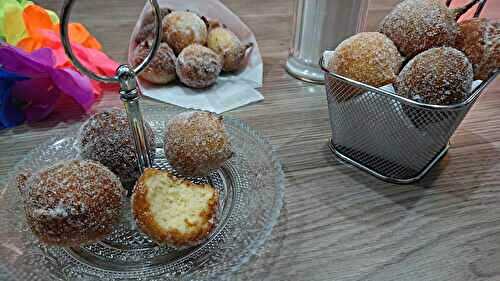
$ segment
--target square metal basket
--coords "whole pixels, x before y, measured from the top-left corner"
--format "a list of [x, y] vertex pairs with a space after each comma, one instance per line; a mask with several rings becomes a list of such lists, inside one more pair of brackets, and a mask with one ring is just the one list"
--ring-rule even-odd
[[341, 159], [385, 181], [402, 184], [412, 183], [422, 178], [446, 153], [449, 147], [449, 139], [483, 91], [498, 75], [498, 70], [487, 80], [476, 86], [469, 98], [462, 103], [447, 106], [423, 104], [397, 95], [386, 90], [370, 86], [330, 72], [325, 68], [321, 58], [320, 65], [325, 72], [325, 83], [332, 134], [330, 145], [331, 150]]

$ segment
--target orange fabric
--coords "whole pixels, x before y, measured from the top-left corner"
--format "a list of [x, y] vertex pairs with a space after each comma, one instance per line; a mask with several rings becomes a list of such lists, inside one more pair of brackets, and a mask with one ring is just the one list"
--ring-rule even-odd
[[[118, 68], [119, 64], [115, 61], [111, 59], [103, 52], [92, 48], [88, 48], [73, 41], [72, 46], [74, 54], [78, 57], [81, 63], [87, 68], [93, 72], [106, 76], [113, 76]], [[73, 67], [65, 53], [59, 37], [54, 31], [44, 30], [40, 31], [45, 39], [43, 42], [44, 46], [53, 49], [53, 52], [57, 67]], [[92, 86], [97, 97], [101, 96], [102, 90], [109, 89], [116, 89], [117, 84], [110, 84], [110, 86], [96, 81], [92, 81]]]
[[43, 47], [43, 45], [41, 41], [31, 37], [27, 37], [18, 42], [17, 47], [22, 49], [27, 52], [31, 52], [34, 50], [36, 50]]
[[[94, 49], [101, 50], [102, 46], [95, 37], [93, 37], [85, 27], [85, 26], [80, 23], [69, 23], [68, 28], [69, 36], [71, 41], [78, 43], [88, 48], [92, 48]], [[60, 25], [58, 24], [53, 27], [55, 32], [59, 34], [60, 30]]]
[[[17, 47], [29, 52], [45, 47], [53, 50], [55, 61], [55, 66], [61, 68], [69, 67], [74, 68], [65, 53], [59, 35], [60, 25], [52, 23], [50, 16], [45, 9], [37, 5], [33, 4], [26, 7], [23, 12], [23, 18], [28, 36], [17, 43]], [[118, 63], [111, 59], [101, 51], [102, 46], [96, 38], [92, 36], [88, 30], [81, 23], [70, 23], [68, 26], [69, 37], [75, 54], [85, 67], [96, 73], [107, 76], [113, 76], [118, 67]], [[98, 97], [102, 94], [102, 91], [111, 87], [116, 89], [115, 85], [110, 86], [96, 81], [91, 81], [94, 94]]]
[[83, 25], [79, 23], [70, 23], [69, 26], [69, 34], [71, 39], [76, 42], [80, 44], [83, 44], [91, 35]]
[[90, 38], [89, 36], [85, 42], [83, 42], [83, 44], [84, 46], [90, 48], [100, 50], [102, 50], [102, 46], [98, 40], [94, 37], [90, 36]]
[[30, 37], [36, 37], [38, 29], [53, 29], [53, 24], [49, 15], [46, 10], [37, 5], [28, 5], [23, 12], [23, 17], [26, 29]]
[[[45, 9], [37, 5], [33, 4], [26, 7], [23, 12], [23, 17], [28, 36], [18, 43], [17, 46], [28, 52], [31, 52], [42, 47], [47, 47], [44, 41], [48, 40], [44, 36], [42, 30], [51, 30], [59, 34], [59, 24], [53, 24], [49, 15]], [[84, 46], [84, 47], [101, 50], [102, 46], [95, 37], [93, 37], [83, 25], [79, 23], [71, 23], [68, 25], [70, 41], [75, 42]]]

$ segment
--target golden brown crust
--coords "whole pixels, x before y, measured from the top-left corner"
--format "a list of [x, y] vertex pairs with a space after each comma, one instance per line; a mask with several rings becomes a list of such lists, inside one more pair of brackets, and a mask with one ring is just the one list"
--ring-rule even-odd
[[474, 69], [474, 79], [485, 80], [493, 73], [491, 72], [500, 67], [500, 21], [489, 20], [482, 18], [475, 18], [463, 22], [459, 24], [459, 31], [456, 42], [456, 47], [465, 53], [473, 65]]
[[207, 40], [207, 35], [208, 33], [206, 24], [200, 17], [195, 14], [190, 12], [177, 11], [169, 14], [163, 19], [163, 33], [169, 45], [174, 50], [175, 54], [179, 54], [186, 46], [193, 44], [198, 44], [205, 45]]
[[[148, 11], [143, 18], [142, 21], [141, 25], [138, 32], [135, 37], [134, 40], [137, 45], [144, 41], [149, 40], [153, 40], [154, 38], [154, 34], [155, 20], [154, 15], [152, 11]], [[163, 26], [163, 19], [164, 17], [172, 12], [172, 10], [168, 8], [161, 8], [161, 16], [162, 24], [161, 31], [164, 27]], [[165, 36], [162, 36], [161, 39], [162, 42], [166, 42], [166, 40]]]
[[[97, 161], [107, 167], [120, 178], [122, 182], [127, 188], [132, 186], [140, 175], [139, 169], [137, 165], [137, 160], [134, 143], [127, 116], [123, 110], [115, 109], [110, 109], [92, 115], [80, 128], [78, 143], [82, 158]], [[149, 143], [154, 143], [154, 133], [149, 124], [145, 122], [146, 135]], [[149, 152], [153, 156], [155, 151], [152, 145]]]
[[[209, 236], [216, 226], [216, 217], [218, 210], [219, 195], [217, 191], [211, 186], [207, 184], [195, 184], [190, 181], [178, 178], [167, 172], [149, 168], [146, 169], [134, 188], [134, 192], [132, 196], [132, 211], [138, 228], [156, 242], [160, 244], [164, 244], [175, 247], [179, 247], [192, 246], [198, 244]], [[194, 228], [188, 233], [183, 233], [177, 230], [167, 230], [161, 227], [156, 221], [150, 209], [150, 205], [147, 199], [149, 189], [145, 184], [147, 179], [160, 174], [165, 175], [185, 186], [187, 188], [199, 189], [210, 188], [214, 190], [214, 196], [209, 200], [208, 207], [208, 211], [200, 213], [200, 217], [204, 219], [200, 225], [205, 227]]]
[[222, 69], [222, 58], [216, 53], [207, 47], [197, 44], [192, 44], [183, 49], [177, 58], [176, 67], [176, 72], [181, 82], [186, 85], [193, 88], [205, 88], [213, 85], [216, 81]]
[[473, 79], [473, 73], [472, 66], [466, 56], [461, 51], [448, 47], [441, 47], [428, 50], [418, 55], [407, 64], [400, 73], [394, 85], [397, 91], [397, 94], [421, 103], [440, 105], [448, 105], [460, 103], [464, 101], [469, 97]]
[[26, 191], [26, 185], [28, 180], [32, 175], [32, 173], [28, 171], [21, 171], [20, 173], [16, 175], [15, 180], [16, 186], [22, 195], [24, 195]]
[[34, 234], [43, 242], [50, 245], [69, 246], [76, 246], [97, 241], [101, 239], [112, 231], [113, 225], [119, 221], [123, 203], [124, 191], [117, 177], [105, 167], [94, 161], [70, 160], [61, 162], [40, 171], [26, 180], [26, 191], [24, 205], [27, 221]]
[[397, 74], [403, 62], [403, 58], [392, 41], [386, 35], [376, 32], [364, 32], [355, 35], [343, 41], [335, 50], [328, 64], [328, 69], [335, 73], [376, 87], [380, 87], [394, 82]]
[[206, 176], [218, 169], [229, 159], [233, 156], [230, 140], [225, 128], [222, 116], [217, 116], [213, 113], [207, 112], [189, 111], [177, 115], [170, 119], [165, 129], [164, 146], [165, 155], [175, 169], [181, 174], [189, 176]]
[[[144, 16], [142, 22], [143, 25], [152, 24], [156, 23], [155, 22], [155, 16], [152, 10], [149, 10]], [[160, 10], [160, 18], [162, 19], [173, 11], [173, 10], [167, 7], [161, 7]]]
[[245, 67], [248, 62], [248, 58], [247, 55], [253, 46], [253, 43], [243, 44], [237, 36], [229, 29], [222, 27], [213, 27], [218, 24], [212, 24], [208, 35], [207, 44], [208, 47], [221, 56], [223, 63], [222, 70], [228, 72], [237, 71]]
[[[167, 43], [163, 42], [160, 45], [158, 50], [148, 67], [140, 74], [140, 77], [145, 80], [155, 84], [168, 84], [176, 79], [176, 58], [174, 53]], [[137, 66], [145, 60], [151, 49], [150, 42], [147, 40], [142, 42], [134, 49], [132, 61], [133, 65]]]
[[434, 47], [445, 46], [452, 46], [455, 40], [458, 30], [458, 26], [455, 20], [455, 13], [447, 8], [440, 0], [406, 0], [399, 3], [382, 21], [379, 28], [380, 32], [388, 36], [395, 44], [401, 53], [408, 58], [411, 58], [419, 53]]

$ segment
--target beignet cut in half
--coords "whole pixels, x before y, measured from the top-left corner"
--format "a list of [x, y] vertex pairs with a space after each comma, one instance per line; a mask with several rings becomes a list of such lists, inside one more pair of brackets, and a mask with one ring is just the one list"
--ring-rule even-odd
[[177, 248], [182, 248], [196, 245], [206, 240], [215, 229], [219, 204], [219, 192], [208, 184], [196, 184], [188, 180], [180, 179], [167, 172], [154, 169], [145, 169], [144, 173], [136, 184], [132, 198], [132, 210], [134, 218], [139, 229], [157, 243]]

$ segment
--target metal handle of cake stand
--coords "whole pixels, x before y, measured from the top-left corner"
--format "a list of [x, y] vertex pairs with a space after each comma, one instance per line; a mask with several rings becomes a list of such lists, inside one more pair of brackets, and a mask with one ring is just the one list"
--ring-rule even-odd
[[143, 62], [134, 68], [125, 64], [120, 66], [116, 71], [116, 75], [112, 77], [108, 77], [97, 74], [85, 67], [74, 54], [70, 42], [68, 27], [71, 11], [75, 0], [65, 0], [61, 13], [61, 40], [66, 54], [72, 62], [75, 67], [82, 73], [95, 80], [108, 83], [120, 83], [120, 96], [127, 114], [136, 150], [138, 165], [142, 173], [144, 168], [152, 166], [152, 159], [149, 153], [151, 144], [148, 143], [142, 113], [140, 109], [140, 100], [141, 96], [137, 89], [136, 76], [140, 74], [149, 64], [158, 50], [161, 39], [161, 24], [160, 9], [157, 0], [148, 0], [153, 9], [155, 16], [155, 39], [153, 45], [148, 54]]

